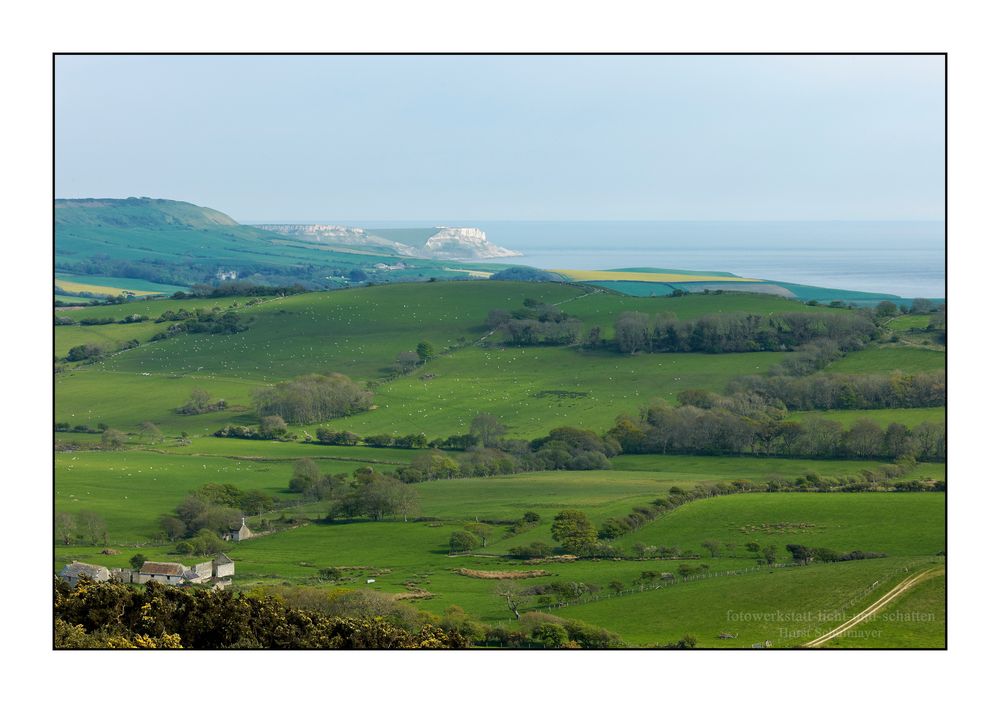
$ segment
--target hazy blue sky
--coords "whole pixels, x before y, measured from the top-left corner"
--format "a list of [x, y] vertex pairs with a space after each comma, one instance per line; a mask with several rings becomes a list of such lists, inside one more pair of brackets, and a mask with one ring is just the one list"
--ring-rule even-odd
[[944, 58], [938, 57], [98, 57], [58, 57], [56, 75], [57, 197], [160, 197], [185, 200], [219, 209], [242, 221], [440, 220], [485, 219], [942, 219], [944, 214]]

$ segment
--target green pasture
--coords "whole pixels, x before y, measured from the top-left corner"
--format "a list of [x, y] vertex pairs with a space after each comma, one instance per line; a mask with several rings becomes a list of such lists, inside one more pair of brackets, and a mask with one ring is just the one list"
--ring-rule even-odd
[[399, 352], [412, 351], [421, 340], [429, 341], [438, 349], [472, 342], [486, 334], [485, 318], [491, 308], [517, 308], [528, 294], [553, 303], [579, 294], [579, 288], [560, 284], [529, 284], [516, 282], [476, 281], [379, 286], [300, 295], [270, 300], [249, 310], [254, 320], [249, 330], [235, 335], [182, 335], [139, 349], [132, 357], [107, 362], [112, 370], [185, 373], [197, 370], [260, 380], [277, 380], [312, 372], [337, 371], [363, 381], [388, 374]]
[[245, 460], [206, 456], [175, 456], [146, 451], [105, 452], [101, 451], [57, 452], [55, 467], [55, 506], [57, 511], [76, 513], [82, 510], [94, 510], [107, 520], [110, 540], [114, 543], [148, 542], [158, 529], [157, 522], [160, 516], [171, 512], [189, 492], [209, 482], [233, 483], [245, 490], [262, 489], [278, 497], [290, 498], [292, 494], [284, 495], [292, 472], [291, 462], [253, 462]]
[[838, 637], [825, 643], [822, 647], [843, 649], [876, 648], [943, 648], [945, 644], [946, 604], [946, 577], [943, 573], [916, 585], [896, 599], [872, 617]]
[[939, 423], [945, 421], [945, 407], [901, 408], [858, 410], [800, 411], [788, 413], [787, 420], [801, 422], [811, 418], [820, 418], [840, 422], [846, 429], [860, 419], [870, 420], [877, 423], [884, 428], [891, 423], [898, 423], [912, 428], [924, 422]]
[[931, 323], [932, 315], [928, 314], [908, 314], [896, 317], [888, 321], [886, 325], [890, 330], [899, 331], [924, 330]]
[[[400, 594], [412, 586], [432, 593], [432, 598], [413, 602], [419, 608], [438, 613], [456, 603], [482, 621], [512, 623], [510, 614], [495, 593], [496, 581], [472, 578], [455, 573], [458, 568], [509, 571], [543, 568], [547, 575], [518, 581], [524, 587], [552, 581], [591, 583], [599, 587], [600, 600], [549, 611], [560, 616], [581, 619], [619, 632], [629, 644], [643, 646], [666, 643], [689, 633], [697, 636], [700, 646], [749, 646], [760, 637], [782, 647], [803, 642], [809, 637], [775, 631], [775, 622], [737, 621], [732, 613], [774, 612], [826, 614], [827, 621], [810, 625], [828, 630], [848, 614], [879, 597], [883, 587], [870, 588], [877, 581], [885, 582], [885, 590], [904, 576], [903, 570], [928, 562], [928, 557], [898, 557], [802, 567], [766, 568], [747, 558], [702, 559], [709, 567], [703, 578], [666, 586], [659, 590], [613, 595], [609, 585], [616, 580], [635, 590], [642, 572], [676, 572], [681, 560], [584, 561], [531, 565], [472, 555], [450, 557], [447, 553], [447, 539], [460, 522], [349, 522], [312, 524], [229, 546], [226, 553], [236, 560], [240, 586], [295, 584], [367, 589]], [[124, 547], [114, 556], [98, 555], [98, 547], [57, 547], [57, 567], [73, 558], [122, 567], [137, 550], [148, 558], [185, 562], [166, 547]], [[318, 581], [318, 570], [329, 566], [362, 568], [337, 583]], [[737, 641], [714, 642], [720, 631], [737, 633]], [[528, 596], [521, 612], [537, 608], [537, 599]]]
[[[226, 547], [237, 563], [240, 587], [288, 583], [328, 587], [371, 588], [397, 594], [415, 586], [435, 595], [414, 605], [438, 613], [455, 603], [485, 621], [507, 622], [510, 616], [494, 593], [496, 582], [455, 574], [457, 567], [502, 571], [534, 568], [499, 558], [513, 545], [538, 540], [549, 542], [553, 514], [569, 507], [583, 510], [595, 523], [661, 496], [673, 485], [692, 485], [700, 480], [729, 478], [737, 473], [736, 464], [698, 457], [668, 457], [688, 470], [683, 474], [650, 465], [596, 472], [548, 472], [416, 484], [423, 514], [434, 521], [317, 522]], [[754, 602], [775, 609], [813, 609], [863, 587], [901, 557], [932, 554], [943, 546], [943, 496], [939, 494], [747, 494], [704, 500], [683, 507], [620, 541], [624, 546], [639, 541], [697, 550], [715, 577], [674, 586], [655, 593], [630, 594], [555, 611], [557, 615], [582, 618], [620, 632], [631, 645], [648, 645], [693, 632], [706, 647], [715, 603], [740, 601], [749, 586], [760, 594]], [[190, 490], [208, 482], [231, 482], [244, 489], [259, 488], [287, 501], [296, 497], [285, 490], [298, 449], [352, 451], [366, 461], [385, 453], [397, 455], [404, 450], [314, 447], [300, 444], [242, 442], [263, 448], [256, 459], [149, 451], [107, 452], [59, 452], [56, 465], [56, 509], [72, 512], [89, 509], [106, 516], [117, 555], [100, 555], [101, 546], [56, 546], [56, 569], [72, 559], [123, 567], [136, 551], [152, 559], [189, 562], [191, 558], [173, 554], [171, 546], [148, 543], [159, 515], [169, 512]], [[751, 539], [782, 544], [793, 539], [810, 545], [885, 550], [893, 559], [734, 574], [727, 573], [756, 567], [755, 559], [743, 548], [726, 549], [721, 558], [709, 558], [700, 542], [710, 538], [741, 544]], [[549, 575], [520, 583], [573, 580], [596, 584], [607, 598], [612, 580], [631, 588], [643, 571], [677, 572], [677, 560], [583, 561], [542, 565]], [[538, 527], [510, 537], [502, 525], [495, 526], [483, 556], [448, 556], [447, 543], [451, 532], [470, 520], [514, 519], [530, 509], [543, 516]], [[765, 535], [742, 533], [740, 526], [810, 521], [816, 527]], [[317, 581], [319, 569], [330, 566], [366, 567], [337, 583]], [[315, 457], [323, 472], [352, 471], [365, 462]], [[318, 519], [327, 510], [323, 503], [308, 503], [276, 511]], [[855, 462], [804, 462], [827, 465], [821, 474], [841, 474]], [[684, 616], [661, 623], [661, 609], [672, 610], [675, 596]], [[775, 473], [775, 460], [742, 461], [757, 464], [756, 475]], [[236, 440], [220, 441], [219, 453], [240, 449]], [[183, 449], [207, 450], [210, 440], [198, 440]], [[815, 569], [826, 575], [818, 582], [800, 575]], [[634, 464], [647, 464], [661, 457], [626, 457]], [[725, 642], [724, 646], [747, 646], [741, 630], [741, 642]], [[530, 611], [536, 600], [529, 597], [525, 609]], [[717, 462], [714, 476], [707, 462]], [[706, 608], [687, 607], [703, 601]]]
[[[222, 310], [233, 309], [239, 312], [252, 312], [252, 309], [244, 309], [245, 304], [254, 298], [244, 297], [228, 297], [215, 299], [194, 299], [176, 300], [168, 298], [149, 298], [133, 300], [123, 304], [94, 306], [83, 309], [65, 311], [64, 315], [78, 321], [85, 318], [103, 317], [111, 317], [117, 320], [132, 314], [140, 314], [154, 319], [167, 310], [178, 310], [182, 308], [192, 311], [200, 308], [208, 310], [218, 308]], [[63, 326], [56, 328], [57, 335], [73, 328]], [[166, 324], [161, 322], [157, 329], [165, 329]]]
[[[60, 325], [56, 327], [55, 344], [55, 355], [62, 360], [72, 347], [85, 344], [95, 345], [112, 354], [124, 343], [133, 339], [143, 343], [163, 328], [150, 321], [136, 323], [81, 326]], [[109, 312], [110, 306], [90, 308], [93, 318], [115, 315]]]
[[[641, 646], [663, 645], [693, 634], [700, 647], [747, 648], [769, 641], [776, 648], [797, 646], [825, 633], [869, 604], [915, 569], [923, 567], [932, 560], [925, 558], [901, 557], [773, 569], [734, 576], [719, 576], [559, 609], [553, 612], [561, 617], [576, 618], [620, 632], [630, 644]], [[735, 635], [735, 639], [719, 639], [722, 633]]]
[[[145, 299], [119, 305], [89, 306], [83, 309], [71, 310], [60, 309], [55, 312], [60, 316], [68, 317], [78, 322], [85, 319], [114, 318], [115, 323], [104, 325], [61, 325], [55, 327], [55, 354], [62, 359], [72, 347], [83, 344], [94, 344], [112, 353], [123, 342], [135, 339], [142, 343], [148, 343], [151, 337], [166, 330], [170, 323], [154, 323], [155, 319], [166, 310], [176, 310], [183, 308], [189, 310], [218, 308], [224, 310], [231, 309], [244, 314], [251, 314], [244, 306], [249, 298], [227, 298], [215, 300], [191, 300]], [[151, 319], [145, 322], [122, 324], [116, 322], [132, 314], [145, 315]]]
[[[487, 333], [482, 321], [491, 308], [517, 308], [526, 296], [563, 304], [564, 309], [608, 330], [623, 309], [672, 310], [684, 318], [740, 308], [760, 313], [774, 309], [803, 309], [801, 303], [754, 295], [689, 296], [675, 299], [641, 300], [560, 284], [483, 281], [381, 286], [278, 298], [238, 312], [255, 318], [249, 330], [236, 335], [183, 335], [149, 344], [147, 339], [162, 326], [153, 323], [57, 328], [57, 354], [79, 343], [115, 344], [136, 337], [143, 345], [59, 376], [57, 383], [57, 420], [81, 417], [115, 426], [152, 420], [168, 433], [208, 434], [229, 421], [252, 421], [246, 414], [254, 388], [296, 375], [318, 371], [341, 371], [360, 381], [387, 375], [397, 354], [426, 339], [440, 350], [456, 349], [438, 356], [411, 374], [377, 387], [374, 410], [330, 423], [362, 434], [423, 432], [431, 437], [462, 433], [476, 414], [488, 410], [505, 420], [515, 437], [536, 437], [563, 423], [603, 430], [622, 412], [632, 412], [656, 396], [669, 399], [685, 388], [720, 390], [735, 376], [765, 372], [782, 358], [782, 353], [711, 355], [688, 354], [622, 355], [611, 352], [549, 347], [511, 348], [471, 345]], [[234, 410], [195, 418], [178, 417], [172, 410], [183, 404], [192, 388], [202, 388], [238, 407]], [[215, 301], [149, 301], [113, 307], [116, 316], [137, 312], [153, 316], [181, 302], [192, 308]], [[908, 363], [898, 352], [935, 354], [918, 350], [877, 349], [873, 353], [893, 356], [893, 367]], [[220, 307], [243, 302], [220, 300]], [[79, 318], [92, 311], [71, 311]], [[836, 364], [851, 363], [852, 355]]]
[[707, 539], [737, 545], [734, 551], [746, 553], [742, 546], [749, 541], [778, 545], [783, 560], [789, 558], [783, 547], [790, 543], [829, 548], [845, 552], [856, 550], [883, 552], [891, 556], [934, 555], [945, 549], [944, 526], [945, 497], [943, 493], [756, 493], [724, 496], [696, 501], [669, 513], [619, 540], [620, 545], [629, 546], [637, 542], [658, 545], [673, 545], [704, 552], [701, 543]]
[[[511, 437], [534, 438], [564, 424], [601, 431], [611, 427], [620, 413], [633, 413], [654, 398], [672, 398], [687, 387], [722, 391], [729, 380], [736, 376], [763, 372], [781, 359], [781, 352], [725, 355], [680, 354], [668, 355], [621, 355], [609, 352], [590, 352], [558, 347], [465, 349], [430, 362], [422, 370], [379, 387], [374, 398], [377, 409], [328, 423], [334, 427], [364, 434], [383, 432], [402, 434], [421, 431], [432, 437], [463, 433], [474, 416], [485, 411], [498, 416], [509, 428]], [[566, 397], [565, 392], [587, 394], [582, 397]]]
[[747, 479], [757, 481], [765, 481], [773, 478], [792, 479], [814, 473], [824, 478], [836, 478], [858, 476], [863, 469], [875, 469], [881, 462], [866, 460], [839, 460], [762, 457], [706, 456], [646, 454], [642, 455], [620, 455], [612, 459], [613, 469], [618, 470], [657, 472], [680, 481], [703, 481]]
[[[64, 512], [94, 511], [106, 518], [113, 555], [100, 555], [104, 545], [56, 545], [55, 568], [72, 559], [123, 567], [133, 554], [188, 563], [167, 544], [156, 544], [157, 522], [191, 491], [210, 481], [265, 491], [283, 503], [267, 520], [293, 515], [310, 523], [226, 547], [237, 563], [238, 588], [288, 583], [401, 592], [418, 587], [434, 595], [413, 605], [437, 613], [456, 603], [484, 621], [507, 622], [511, 616], [495, 593], [496, 582], [462, 576], [455, 569], [510, 570], [533, 568], [503, 558], [510, 547], [538, 540], [551, 543], [551, 519], [564, 508], [581, 509], [596, 524], [663, 496], [673, 487], [740, 479], [794, 478], [812, 473], [831, 478], [856, 476], [885, 462], [664, 455], [618, 456], [608, 471], [532, 473], [417, 483], [422, 521], [326, 521], [327, 503], [306, 503], [286, 489], [295, 459], [312, 457], [324, 473], [349, 473], [366, 464], [390, 473], [419, 455], [421, 451], [214, 438], [209, 435], [227, 423], [253, 424], [252, 392], [267, 384], [315, 371], [339, 371], [361, 382], [385, 378], [397, 354], [427, 339], [441, 353], [414, 372], [376, 386], [373, 410], [324, 424], [363, 435], [424, 433], [430, 438], [464, 433], [478, 412], [497, 414], [515, 438], [535, 438], [562, 424], [605, 432], [620, 413], [633, 413], [656, 397], [671, 400], [684, 388], [720, 391], [736, 376], [765, 373], [783, 358], [782, 353], [628, 355], [557, 347], [505, 348], [486, 335], [485, 317], [492, 308], [514, 310], [529, 296], [559, 306], [610, 337], [616, 316], [625, 310], [672, 311], [684, 320], [717, 312], [805, 310], [799, 302], [759, 295], [733, 294], [644, 299], [568, 284], [479, 281], [378, 286], [276, 298], [245, 309], [244, 300], [149, 300], [61, 313], [75, 318], [161, 314], [165, 309], [230, 307], [253, 319], [250, 330], [236, 335], [184, 335], [149, 343], [162, 324], [56, 327], [56, 354], [83, 343], [112, 347], [135, 337], [142, 345], [94, 364], [74, 365], [55, 376], [56, 421], [95, 427], [101, 422], [131, 434], [125, 452], [96, 451], [97, 434], [58, 433], [55, 439], [87, 447], [55, 454], [55, 509]], [[656, 644], [695, 633], [701, 646], [747, 646], [762, 638], [787, 647], [809, 638], [775, 634], [768, 623], [733, 626], [718, 621], [728, 608], [797, 610], [814, 614], [844, 605], [877, 581], [889, 583], [903, 568], [930, 559], [944, 548], [944, 494], [775, 493], [733, 495], [691, 503], [618, 540], [626, 549], [637, 542], [695, 550], [711, 576], [654, 591], [607, 598], [554, 611], [613, 629], [634, 645]], [[643, 571], [676, 572], [678, 561], [626, 559], [545, 564], [549, 575], [522, 583], [571, 580], [597, 584], [605, 597], [613, 580], [633, 588]], [[751, 540], [778, 545], [784, 563], [787, 543], [887, 552], [890, 558], [762, 571], [742, 545]], [[826, 372], [877, 373], [942, 369], [943, 353], [918, 348], [884, 347], [855, 352], [829, 366]], [[472, 555], [448, 556], [449, 535], [468, 521], [515, 520], [529, 510], [540, 513], [541, 523], [514, 536], [497, 524], [487, 545]], [[862, 417], [912, 425], [943, 418], [943, 408], [823, 412], [846, 425]], [[197, 387], [231, 404], [225, 411], [186, 417], [175, 412]], [[937, 630], [901, 627], [882, 642], [937, 641]], [[318, 570], [331, 566], [364, 566], [337, 583], [318, 581]], [[155, 445], [141, 445], [138, 432], [144, 421], [154, 422], [168, 437]], [[919, 464], [907, 478], [944, 478], [944, 464]], [[706, 538], [728, 545], [720, 558], [708, 558]], [[728, 630], [739, 631], [738, 640], [713, 639]], [[316, 424], [292, 428], [315, 435]], [[791, 413], [792, 420], [818, 413]]]
[[[75, 295], [63, 293], [55, 293], [54, 300], [69, 303], [76, 305], [88, 305], [93, 299], [89, 297]], [[69, 311], [62, 308], [61, 312], [64, 313]], [[60, 313], [60, 309], [56, 309], [56, 314]]]
[[[244, 490], [261, 489], [284, 501], [298, 499], [286, 490], [295, 459], [311, 457], [324, 473], [349, 473], [367, 464], [387, 473], [412, 460], [421, 451], [359, 447], [328, 447], [295, 443], [209, 438], [200, 438], [185, 446], [169, 440], [151, 447], [126, 451], [61, 451], [56, 454], [56, 507], [61, 511], [94, 510], [107, 518], [112, 541], [148, 540], [157, 531], [156, 522], [160, 515], [170, 512], [187, 493], [208, 482], [229, 482]], [[446, 480], [416, 484], [423, 515], [467, 521], [516, 519], [530, 509], [550, 518], [561, 509], [578, 508], [599, 519], [627, 513], [632, 507], [665, 495], [672, 485], [690, 487], [700, 482], [748, 478], [759, 481], [774, 476], [793, 478], [812, 470], [823, 476], [854, 475], [871, 462], [806, 461], [750, 458], [666, 457], [633, 456], [615, 458], [615, 470], [539, 472], [494, 477]], [[57, 437], [95, 443], [100, 436], [60, 432]], [[538, 534], [549, 542], [547, 527]]]
[[[772, 296], [729, 292], [716, 295], [689, 295], [675, 298], [653, 297], [634, 297], [597, 289], [593, 293], [559, 306], [567, 313], [582, 320], [585, 330], [596, 325], [601, 326], [605, 338], [612, 338], [614, 321], [621, 312], [637, 311], [652, 315], [662, 312], [672, 312], [680, 319], [693, 319], [707, 315], [739, 312], [766, 315], [777, 312], [816, 311], [801, 302]], [[846, 314], [848, 310], [828, 310], [832, 314]]]
[[185, 444], [167, 443], [157, 446], [159, 450], [174, 454], [229, 456], [261, 461], [307, 458], [320, 459], [324, 458], [392, 465], [410, 464], [414, 457], [427, 450], [391, 448], [378, 448], [363, 446], [334, 446], [300, 442], [265, 441], [210, 437], [195, 437]]
[[886, 347], [870, 348], [850, 353], [824, 368], [824, 373], [869, 374], [884, 374], [899, 370], [908, 373], [929, 372], [945, 369], [945, 353], [939, 350], [923, 349], [916, 347]]
[[[137, 431], [141, 422], [152, 421], [166, 434], [175, 436], [183, 432], [195, 435], [208, 435], [230, 422], [256, 423], [256, 416], [251, 409], [251, 393], [260, 383], [230, 377], [196, 373], [188, 375], [170, 374], [151, 374], [147, 376], [137, 372], [112, 372], [95, 364], [57, 374], [55, 378], [56, 406], [56, 421], [95, 427], [101, 422], [125, 432]], [[227, 410], [192, 416], [177, 414], [176, 409], [184, 405], [195, 388], [205, 389], [215, 399], [226, 399], [230, 406]], [[122, 356], [136, 351], [130, 350]]]
[[[641, 405], [655, 398], [673, 399], [680, 390], [699, 387], [722, 392], [731, 378], [762, 372], [783, 358], [780, 352], [721, 355], [680, 354], [631, 356], [553, 347], [480, 349], [472, 346], [438, 358], [413, 373], [377, 387], [373, 410], [325, 423], [331, 427], [365, 434], [382, 433], [397, 434], [424, 433], [430, 438], [465, 433], [473, 417], [482, 411], [497, 415], [510, 429], [510, 437], [534, 438], [562, 425], [592, 428], [600, 432], [612, 426], [619, 413], [636, 413]], [[166, 433], [209, 434], [228, 422], [251, 422], [252, 391], [267, 382], [233, 367], [218, 372], [218, 364], [172, 371], [145, 364], [142, 346], [101, 362], [58, 375], [57, 380], [57, 421], [104, 423], [121, 428], [152, 420]], [[174, 409], [184, 404], [193, 388], [203, 388], [214, 397], [225, 398], [234, 407], [226, 411], [191, 417], [177, 415]]]

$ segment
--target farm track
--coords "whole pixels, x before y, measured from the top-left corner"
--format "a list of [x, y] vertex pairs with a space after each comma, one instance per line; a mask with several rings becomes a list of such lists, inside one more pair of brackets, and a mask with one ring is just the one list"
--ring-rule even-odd
[[802, 645], [803, 648], [815, 648], [845, 633], [874, 615], [890, 603], [916, 585], [931, 578], [944, 574], [944, 567], [935, 566], [908, 577], [855, 616], [823, 635]]

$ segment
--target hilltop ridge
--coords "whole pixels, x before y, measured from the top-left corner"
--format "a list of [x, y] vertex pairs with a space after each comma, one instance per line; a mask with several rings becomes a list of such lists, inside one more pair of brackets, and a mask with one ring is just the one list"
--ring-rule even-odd
[[216, 210], [181, 201], [143, 197], [132, 197], [124, 199], [100, 198], [74, 199], [55, 199], [55, 217], [57, 225], [86, 225], [153, 229], [163, 227], [206, 228], [242, 226], [226, 214]]

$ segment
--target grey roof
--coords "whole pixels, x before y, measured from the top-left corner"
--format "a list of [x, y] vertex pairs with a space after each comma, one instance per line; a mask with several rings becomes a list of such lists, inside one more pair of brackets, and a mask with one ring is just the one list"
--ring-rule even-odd
[[111, 574], [105, 566], [89, 564], [77, 561], [73, 561], [65, 566], [60, 573], [61, 576], [69, 578], [85, 575], [93, 579], [106, 578]]
[[230, 564], [235, 562], [233, 560], [223, 553], [219, 553], [213, 560], [213, 564], [215, 565]]

